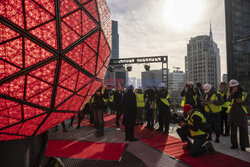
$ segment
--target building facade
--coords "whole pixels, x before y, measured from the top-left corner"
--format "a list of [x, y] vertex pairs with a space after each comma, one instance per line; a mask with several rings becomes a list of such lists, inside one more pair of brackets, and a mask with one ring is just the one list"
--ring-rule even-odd
[[190, 39], [188, 44], [187, 45], [187, 56], [185, 56], [185, 63], [186, 79], [195, 83], [199, 83], [203, 84], [208, 83], [212, 85], [217, 88], [219, 83], [221, 82], [221, 74], [220, 59], [219, 50], [217, 44], [214, 42], [212, 33], [211, 24], [210, 25], [210, 32], [209, 36], [207, 35], [198, 36]]
[[168, 83], [169, 87], [168, 89], [170, 96], [171, 100], [174, 101], [174, 100], [179, 104], [181, 103], [182, 97], [181, 98], [180, 94], [183, 89], [186, 82], [186, 81], [185, 73], [182, 71], [175, 70], [177, 71], [174, 71], [170, 73], [169, 72], [168, 79]]
[[227, 74], [223, 74], [222, 79], [222, 81], [228, 83], [228, 75]]
[[153, 85], [157, 87], [158, 87], [159, 84], [162, 83], [162, 70], [149, 70], [151, 71], [147, 71], [141, 72], [141, 84], [143, 88], [144, 89], [148, 89], [150, 85], [151, 86]]
[[245, 89], [249, 92], [250, 88], [250, 0], [225, 0], [225, 4], [226, 36], [227, 59], [227, 68], [228, 80], [235, 79], [239, 81], [241, 85]]

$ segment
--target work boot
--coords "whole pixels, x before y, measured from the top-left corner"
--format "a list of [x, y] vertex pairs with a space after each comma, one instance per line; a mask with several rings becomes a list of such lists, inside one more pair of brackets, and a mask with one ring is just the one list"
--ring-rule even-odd
[[192, 146], [192, 144], [187, 144], [183, 145], [183, 150], [190, 150]]
[[215, 142], [216, 143], [220, 143], [219, 137], [216, 137]]
[[163, 131], [163, 129], [162, 128], [158, 128], [158, 129], [155, 130], [157, 131]]
[[231, 149], [238, 149], [238, 146], [231, 146]]
[[242, 152], [243, 151], [246, 151], [245, 147], [241, 147]]
[[206, 148], [210, 155], [211, 153], [211, 155], [215, 154], [215, 150], [211, 142], [207, 142], [205, 145]]

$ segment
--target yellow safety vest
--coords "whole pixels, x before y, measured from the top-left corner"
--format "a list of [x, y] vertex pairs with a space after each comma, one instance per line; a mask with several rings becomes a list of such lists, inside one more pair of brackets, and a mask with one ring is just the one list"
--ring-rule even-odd
[[[108, 100], [109, 99], [103, 98], [103, 102], [104, 100], [105, 104]], [[105, 89], [103, 89], [102, 88], [101, 93], [104, 94]]]
[[[181, 101], [181, 105], [183, 108], [186, 102], [186, 96], [184, 96], [182, 102]], [[197, 106], [197, 95], [194, 95], [193, 98], [195, 102], [195, 106]]]
[[168, 106], [170, 106], [168, 99], [169, 99], [169, 95], [168, 94], [166, 98], [160, 98], [163, 103]]
[[136, 93], [136, 97], [137, 107], [145, 107], [144, 98], [144, 94], [140, 93]]
[[[222, 107], [227, 108], [229, 107], [230, 103], [231, 102], [226, 101], [222, 106]], [[221, 94], [223, 98], [225, 94], [227, 97], [227, 92], [226, 94], [222, 93]]]
[[[212, 113], [217, 113], [221, 111], [222, 107], [222, 105], [216, 105], [211, 103], [211, 104], [204, 105], [206, 106], [204, 108], [206, 112], [210, 112], [210, 109]], [[215, 92], [211, 97], [210, 100], [212, 100], [217, 101], [218, 99], [217, 95], [216, 94]], [[208, 95], [209, 94], [206, 94], [206, 100]], [[220, 94], [220, 92], [216, 92], [219, 94]]]
[[114, 95], [111, 95], [110, 99], [108, 100], [112, 103], [114, 99]]
[[[194, 120], [193, 119], [194, 114], [195, 115], [199, 116], [202, 120], [202, 124], [205, 123], [206, 123], [206, 119], [203, 114], [197, 111], [194, 111], [190, 117], [190, 119], [188, 116], [188, 123], [189, 125], [193, 125]], [[200, 129], [198, 131], [194, 131], [190, 129], [190, 132], [191, 136], [197, 136], [206, 134], [206, 132], [205, 132]]]
[[[228, 115], [230, 113], [232, 106], [234, 103], [234, 99], [231, 100], [233, 101], [231, 101], [227, 111], [226, 112]], [[242, 92], [242, 101], [244, 102], [246, 100], [247, 96], [247, 92]], [[243, 105], [242, 104], [242, 108], [247, 115], [248, 113], [248, 112], [245, 106]]]

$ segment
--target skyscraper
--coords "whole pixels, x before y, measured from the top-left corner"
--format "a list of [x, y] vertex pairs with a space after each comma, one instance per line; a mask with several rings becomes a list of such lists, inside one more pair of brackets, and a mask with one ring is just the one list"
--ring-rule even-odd
[[226, 36], [227, 58], [227, 64], [228, 80], [233, 79], [238, 80], [243, 87], [249, 91], [250, 85], [250, 0], [225, 0], [225, 4]]
[[116, 21], [112, 20], [112, 54], [111, 58], [114, 59], [119, 59], [119, 40], [118, 25], [118, 21]]
[[216, 43], [214, 42], [212, 32], [211, 23], [210, 26], [210, 31], [209, 36], [207, 35], [198, 36], [190, 39], [189, 43], [187, 45], [187, 56], [185, 56], [185, 63], [186, 79], [195, 83], [199, 83], [203, 84], [208, 83], [212, 84], [215, 87], [217, 87], [221, 80], [221, 74], [220, 61], [219, 50]]
[[[108, 70], [105, 77], [105, 84], [106, 84], [108, 89], [111, 89], [117, 86], [118, 85], [125, 86], [127, 81], [126, 80], [128, 74], [124, 66], [123, 65], [119, 65], [111, 66], [109, 64], [109, 69], [112, 68], [113, 70], [114, 71], [110, 71]], [[118, 21], [116, 21], [112, 20], [112, 52], [111, 59], [119, 59], [119, 40], [118, 25]]]

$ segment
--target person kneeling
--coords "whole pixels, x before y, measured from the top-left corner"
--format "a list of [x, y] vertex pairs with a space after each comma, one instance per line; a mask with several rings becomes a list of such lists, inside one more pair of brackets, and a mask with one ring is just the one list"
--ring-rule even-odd
[[[187, 104], [185, 104], [183, 108], [183, 112], [187, 114], [187, 123], [183, 122], [179, 122], [179, 126], [182, 127], [177, 129], [177, 132], [183, 142], [187, 142], [187, 145], [183, 145], [183, 149], [190, 149], [190, 155], [193, 157], [201, 156], [204, 153], [208, 151], [211, 155], [215, 153], [213, 146], [209, 141], [205, 144], [207, 135], [206, 130], [206, 120], [202, 113], [198, 110], [193, 110], [191, 105]], [[188, 138], [192, 138], [194, 140], [193, 144]]]

